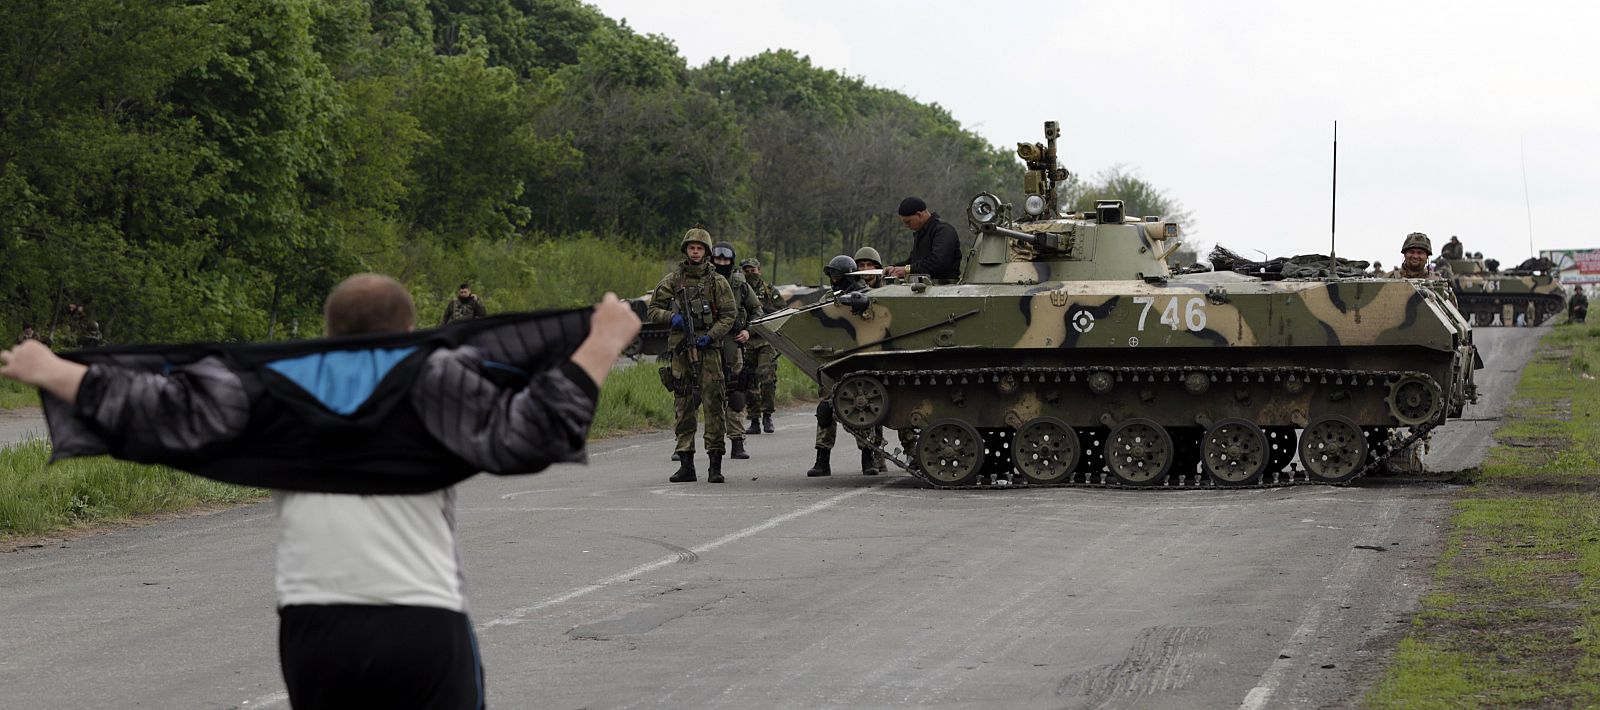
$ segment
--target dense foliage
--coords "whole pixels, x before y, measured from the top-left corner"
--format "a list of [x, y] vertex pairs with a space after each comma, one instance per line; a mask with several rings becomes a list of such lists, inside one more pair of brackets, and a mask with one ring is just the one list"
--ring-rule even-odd
[[[684, 229], [698, 223], [777, 264], [781, 280], [812, 280], [816, 257], [871, 244], [893, 258], [909, 252], [909, 234], [893, 216], [900, 197], [916, 194], [957, 221], [968, 197], [981, 189], [1005, 193], [1016, 177], [1014, 158], [961, 127], [945, 110], [819, 67], [789, 50], [689, 67], [668, 38], [643, 35], [576, 0], [31, 0], [0, 3], [0, 323], [11, 334], [26, 321], [72, 346], [65, 305], [84, 302], [109, 341], [277, 338], [316, 334], [320, 299], [337, 279], [359, 270], [379, 270], [404, 279], [430, 317], [464, 279], [475, 283], [492, 310], [578, 303], [606, 289], [642, 294], [660, 276]], [[567, 249], [574, 242], [603, 256]]]

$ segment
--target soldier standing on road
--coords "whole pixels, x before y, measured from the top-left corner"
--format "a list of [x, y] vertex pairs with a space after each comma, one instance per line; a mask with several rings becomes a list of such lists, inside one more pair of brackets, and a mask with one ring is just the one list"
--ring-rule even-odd
[[[775, 432], [772, 416], [775, 410], [775, 396], [777, 380], [777, 352], [764, 338], [753, 337], [744, 344], [744, 358], [754, 361], [756, 369], [756, 400], [749, 405], [749, 426], [744, 432], [749, 435]], [[761, 277], [761, 264], [757, 258], [751, 257], [741, 261], [741, 269], [748, 284], [760, 303], [762, 316], [784, 309], [784, 303], [777, 291]]]
[[[817, 415], [818, 422], [815, 439], [816, 460], [812, 468], [805, 473], [809, 477], [831, 476], [831, 451], [837, 440], [837, 426], [831, 401], [832, 383], [819, 385]], [[867, 290], [867, 285], [859, 278], [849, 274], [857, 269], [856, 260], [847, 255], [839, 255], [832, 258], [823, 269], [830, 283], [829, 288], [835, 297], [848, 293]], [[857, 445], [862, 453], [863, 475], [876, 475], [879, 471], [878, 463], [870, 449], [858, 440]]]
[[746, 281], [743, 272], [734, 268], [735, 250], [730, 242], [720, 241], [712, 248], [712, 264], [717, 273], [727, 279], [734, 294], [737, 310], [735, 322], [730, 331], [733, 335], [723, 340], [724, 382], [727, 388], [725, 400], [725, 429], [732, 443], [730, 456], [735, 459], [749, 459], [744, 447], [746, 431], [741, 427], [740, 414], [750, 408], [750, 390], [754, 383], [753, 371], [749, 377], [744, 376], [747, 365], [743, 348], [751, 339], [747, 326], [750, 319], [760, 316], [761, 303]]
[[955, 227], [944, 221], [936, 214], [930, 213], [924, 201], [916, 197], [907, 197], [899, 205], [898, 214], [903, 224], [914, 233], [914, 240], [910, 256], [902, 264], [888, 267], [886, 276], [905, 278], [909, 273], [926, 274], [936, 282], [952, 283], [960, 278], [960, 242]]
[[669, 479], [672, 483], [697, 481], [694, 461], [694, 437], [697, 426], [697, 407], [703, 412], [705, 420], [704, 440], [709, 458], [708, 482], [722, 483], [721, 461], [724, 450], [724, 392], [721, 344], [734, 324], [738, 307], [729, 283], [713, 270], [710, 262], [711, 238], [707, 230], [697, 227], [686, 231], [681, 243], [684, 259], [675, 271], [666, 275], [654, 290], [647, 314], [651, 323], [670, 324], [672, 331], [669, 340], [670, 363], [667, 369], [675, 396], [675, 452], [681, 465]]
[[[1446, 277], [1435, 271], [1428, 269], [1428, 259], [1432, 254], [1431, 241], [1425, 233], [1414, 232], [1407, 235], [1403, 242], [1401, 251], [1403, 258], [1401, 265], [1388, 273], [1387, 278], [1394, 278], [1434, 280], [1446, 280]], [[1420, 473], [1423, 469], [1421, 460], [1425, 443], [1425, 439], [1414, 443], [1405, 450], [1396, 453], [1387, 460], [1386, 466], [1391, 473]], [[1455, 297], [1451, 294], [1452, 302]]]
[[469, 284], [464, 282], [459, 285], [456, 298], [448, 303], [440, 325], [486, 317], [486, 310], [477, 295], [472, 292]]

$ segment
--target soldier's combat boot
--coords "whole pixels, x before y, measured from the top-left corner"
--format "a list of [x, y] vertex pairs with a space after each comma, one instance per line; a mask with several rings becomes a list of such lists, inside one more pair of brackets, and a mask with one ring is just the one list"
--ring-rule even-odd
[[762, 432], [761, 422], [757, 414], [751, 414], [748, 426], [745, 431], [745, 434], [752, 435], [761, 434]]
[[697, 476], [694, 466], [694, 456], [693, 452], [682, 452], [679, 457], [680, 465], [679, 470], [670, 477], [669, 481], [674, 483], [683, 482], [693, 482], [697, 480]]
[[713, 452], [709, 454], [709, 464], [707, 481], [710, 483], [721, 483], [726, 482], [721, 472], [722, 453], [717, 452]]
[[827, 449], [817, 448], [816, 461], [813, 467], [806, 472], [807, 477], [816, 477], [831, 476], [830, 458], [831, 450]]
[[731, 457], [734, 459], [749, 459], [750, 457], [744, 448], [744, 439], [732, 439], [732, 444]]
[[762, 415], [762, 425], [765, 433], [773, 433], [775, 430], [772, 418], [772, 412], [767, 412]]
[[675, 451], [671, 456], [670, 460], [675, 462], [679, 461], [681, 456], [680, 452]]
[[874, 452], [867, 450], [861, 450], [861, 459], [862, 473], [865, 475], [876, 475], [880, 472], [879, 470]]

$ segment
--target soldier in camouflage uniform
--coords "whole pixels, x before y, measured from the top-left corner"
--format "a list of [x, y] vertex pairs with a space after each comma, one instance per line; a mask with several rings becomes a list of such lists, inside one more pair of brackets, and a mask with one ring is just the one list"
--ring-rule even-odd
[[[862, 247], [856, 252], [854, 257], [858, 271], [879, 270], [884, 269], [879, 251], [871, 247]], [[870, 289], [878, 288], [884, 285], [884, 277], [881, 273], [876, 275], [865, 275], [860, 277], [863, 283]]]
[[1401, 265], [1388, 273], [1387, 278], [1440, 280], [1447, 279], [1444, 275], [1426, 268], [1428, 259], [1432, 254], [1431, 241], [1425, 233], [1415, 232], [1408, 235], [1403, 242], [1401, 251], [1403, 258]]
[[675, 450], [681, 467], [668, 479], [673, 482], [695, 481], [694, 446], [698, 405], [705, 418], [704, 440], [709, 458], [708, 482], [722, 483], [721, 461], [724, 450], [724, 398], [722, 340], [728, 336], [736, 318], [738, 306], [728, 282], [714, 271], [710, 262], [711, 238], [707, 230], [697, 227], [686, 232], [680, 245], [685, 257], [676, 270], [666, 275], [654, 290], [647, 315], [650, 322], [669, 325], [673, 328], [669, 340], [670, 364], [663, 368], [663, 379], [675, 393], [676, 437]]
[[440, 325], [486, 317], [486, 310], [477, 295], [472, 292], [468, 283], [463, 283], [458, 286], [456, 299], [448, 302]]
[[751, 339], [747, 326], [748, 322], [761, 314], [761, 303], [746, 281], [743, 272], [734, 266], [736, 254], [731, 242], [716, 242], [712, 250], [712, 264], [716, 272], [728, 280], [737, 304], [737, 315], [729, 336], [723, 340], [723, 353], [727, 391], [725, 399], [725, 428], [732, 444], [730, 456], [735, 459], [749, 459], [744, 447], [746, 431], [741, 427], [740, 414], [750, 408], [749, 391], [754, 384], [754, 378], [743, 378], [746, 365], [743, 348]]
[[[1400, 266], [1387, 273], [1388, 278], [1422, 279], [1427, 280], [1448, 280], [1437, 271], [1427, 269], [1428, 258], [1432, 255], [1431, 241], [1425, 233], [1414, 232], [1407, 235], [1403, 242], [1401, 251], [1403, 258]], [[1384, 465], [1389, 473], [1419, 473], [1423, 472], [1422, 455], [1427, 445], [1427, 437], [1414, 443], [1404, 451], [1399, 452], [1387, 459]], [[1401, 437], [1398, 431], [1391, 439], [1391, 443], [1397, 443]], [[1451, 301], [1455, 300], [1454, 294], [1450, 293]]]
[[96, 348], [101, 347], [105, 344], [101, 333], [100, 324], [88, 315], [82, 304], [73, 303], [67, 305], [68, 327], [70, 335], [66, 340], [72, 343], [75, 348]]
[[[810, 477], [831, 476], [831, 451], [836, 442], [838, 425], [833, 415], [831, 383], [819, 384], [817, 416], [818, 421], [815, 439], [816, 460], [812, 468], [805, 473]], [[835, 297], [847, 293], [866, 290], [867, 286], [860, 278], [848, 275], [857, 268], [855, 260], [847, 255], [838, 255], [829, 261], [824, 270], [830, 282], [829, 288]], [[863, 475], [875, 475], [880, 471], [881, 464], [866, 445], [857, 440], [857, 447], [861, 450]], [[873, 435], [881, 442], [881, 428]]]
[[[744, 432], [749, 435], [775, 432], [772, 416], [775, 410], [775, 395], [777, 380], [777, 351], [765, 340], [756, 336], [744, 343], [744, 357], [755, 362], [757, 383], [754, 401], [749, 406], [749, 426]], [[741, 269], [748, 284], [760, 303], [762, 315], [773, 313], [786, 307], [778, 291], [761, 277], [761, 265], [757, 258], [751, 257], [741, 261]]]

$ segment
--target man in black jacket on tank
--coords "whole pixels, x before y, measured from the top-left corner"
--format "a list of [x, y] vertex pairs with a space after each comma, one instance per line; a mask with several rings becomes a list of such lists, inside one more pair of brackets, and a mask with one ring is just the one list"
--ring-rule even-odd
[[953, 282], [959, 279], [961, 262], [960, 243], [955, 227], [944, 221], [936, 214], [930, 213], [924, 201], [917, 197], [907, 197], [899, 204], [898, 213], [903, 224], [915, 233], [912, 250], [907, 260], [901, 264], [889, 266], [884, 275], [903, 278], [912, 273], [926, 274], [936, 282]]

